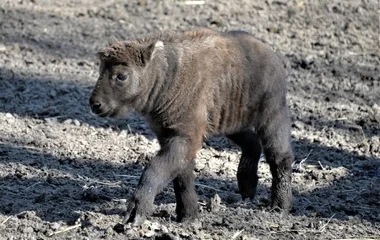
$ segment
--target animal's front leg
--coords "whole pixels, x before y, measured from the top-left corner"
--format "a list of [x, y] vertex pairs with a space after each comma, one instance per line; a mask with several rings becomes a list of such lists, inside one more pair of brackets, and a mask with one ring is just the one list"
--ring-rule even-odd
[[161, 146], [161, 149], [156, 156], [152, 159], [150, 163], [144, 170], [139, 182], [138, 186], [127, 207], [127, 210], [124, 222], [133, 222], [134, 225], [141, 225], [144, 221], [147, 215], [152, 214], [154, 198], [160, 191], [182, 171], [184, 167], [189, 166], [186, 163], [186, 158], [188, 151], [188, 140], [178, 137], [171, 137], [170, 139], [166, 139]]
[[197, 194], [195, 190], [194, 179], [194, 172], [193, 172], [195, 165], [195, 160], [189, 160], [187, 165], [176, 177], [173, 182], [176, 199], [176, 207], [177, 221], [181, 222], [184, 221], [192, 221], [197, 217], [198, 213], [198, 198]]

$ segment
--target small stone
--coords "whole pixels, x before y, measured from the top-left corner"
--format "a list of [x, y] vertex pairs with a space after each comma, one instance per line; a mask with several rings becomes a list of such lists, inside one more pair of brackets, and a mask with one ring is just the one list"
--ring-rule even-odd
[[152, 222], [146, 219], [144, 222], [145, 227], [146, 226], [150, 226]]
[[295, 231], [302, 229], [300, 227], [300, 224], [298, 223], [294, 223], [292, 227], [290, 228]]
[[33, 233], [34, 231], [34, 229], [32, 227], [28, 226], [23, 229], [23, 233]]
[[326, 173], [322, 174], [322, 177], [329, 182], [331, 182], [335, 179], [333, 175]]
[[51, 237], [52, 236], [53, 236], [55, 231], [54, 231], [50, 229], [48, 229], [44, 234], [47, 236]]
[[210, 199], [208, 203], [208, 210], [212, 212], [218, 212], [220, 209], [221, 199], [218, 194], [214, 194]]
[[5, 117], [6, 115], [6, 117], [11, 119], [15, 117], [10, 113], [6, 113]]
[[105, 232], [106, 232], [107, 235], [112, 235], [114, 233], [114, 229], [112, 227], [108, 227]]
[[1, 44], [0, 45], [0, 52], [6, 52], [7, 49], [6, 49], [5, 45]]
[[125, 130], [124, 130], [120, 131], [120, 133], [118, 135], [118, 137], [126, 137], [127, 135], [127, 131]]
[[63, 125], [64, 124], [68, 125], [72, 123], [73, 120], [71, 119], [65, 119], [67, 120], [63, 121]]
[[293, 122], [292, 127], [298, 130], [300, 130], [304, 129], [303, 123], [299, 121], [294, 121], [294, 124]]
[[189, 233], [185, 232], [181, 232], [179, 235], [184, 238], [187, 238], [191, 235]]
[[[169, 233], [168, 229], [165, 225], [161, 225], [161, 231], [164, 233]], [[380, 214], [379, 215], [380, 217]]]
[[59, 229], [61, 226], [62, 225], [56, 222], [55, 222], [51, 224], [50, 227], [51, 229], [55, 231]]
[[44, 118], [45, 122], [49, 125], [53, 125], [58, 123], [58, 119], [55, 117], [47, 117], [49, 118]]
[[75, 119], [74, 118], [73, 122], [75, 126], [80, 126], [80, 124], [79, 120]]
[[152, 222], [149, 227], [150, 230], [159, 230], [160, 228], [160, 224], [156, 222]]
[[131, 222], [127, 223], [124, 225], [124, 227], [127, 231], [128, 230], [133, 230], [133, 227]]
[[153, 236], [154, 236], [155, 232], [156, 231], [149, 230], [151, 231], [148, 231], [144, 233], [144, 237], [148, 237], [149, 238]]
[[50, 92], [50, 96], [54, 98], [55, 96], [56, 98], [57, 92], [55, 90], [51, 90]]
[[376, 113], [380, 113], [380, 106], [379, 105], [375, 103], [372, 107], [373, 109]]

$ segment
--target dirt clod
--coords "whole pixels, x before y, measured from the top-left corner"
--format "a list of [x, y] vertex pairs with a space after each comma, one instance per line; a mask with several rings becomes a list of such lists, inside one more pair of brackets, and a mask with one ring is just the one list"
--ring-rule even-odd
[[[118, 233], [122, 233], [125, 231], [125, 227], [124, 224], [123, 224], [117, 223], [119, 224], [116, 224], [113, 228], [114, 231]], [[110, 230], [107, 230], [107, 232], [110, 232]]]

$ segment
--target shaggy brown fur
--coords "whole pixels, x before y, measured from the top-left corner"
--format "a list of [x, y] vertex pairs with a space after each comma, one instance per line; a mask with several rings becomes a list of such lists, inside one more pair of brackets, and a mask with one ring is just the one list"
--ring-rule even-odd
[[92, 111], [102, 117], [124, 117], [131, 111], [138, 112], [147, 119], [158, 138], [161, 149], [143, 172], [137, 190], [129, 203], [126, 218], [139, 224], [150, 211], [155, 197], [170, 181], [174, 182], [177, 205], [176, 210], [178, 220], [196, 217], [198, 211], [193, 172], [196, 153], [201, 147], [203, 138], [216, 134], [224, 134], [242, 148], [242, 153], [237, 176], [239, 188], [243, 198], [254, 198], [258, 179], [257, 168], [260, 155], [263, 149], [273, 177], [272, 188], [272, 206], [287, 210], [291, 207], [291, 166], [293, 155], [290, 143], [290, 122], [286, 98], [286, 75], [282, 62], [270, 48], [247, 33], [239, 31], [223, 33], [205, 29], [181, 33], [165, 33], [129, 42], [114, 41], [107, 47], [99, 52], [101, 61], [99, 78], [90, 99]]

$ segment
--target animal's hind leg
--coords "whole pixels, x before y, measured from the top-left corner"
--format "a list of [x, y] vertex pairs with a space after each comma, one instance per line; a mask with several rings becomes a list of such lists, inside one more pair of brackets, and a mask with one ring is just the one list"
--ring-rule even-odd
[[271, 199], [273, 209], [274, 208], [279, 208], [285, 210], [290, 210], [292, 199], [291, 176], [291, 165], [294, 159], [294, 158], [291, 146], [290, 131], [290, 120], [287, 111], [284, 110], [278, 113], [274, 116], [272, 116], [270, 121], [263, 121], [264, 123], [258, 130], [258, 134], [260, 138], [267, 162], [269, 163], [272, 176]]
[[258, 182], [258, 178], [257, 174], [258, 166], [259, 159], [262, 151], [261, 145], [258, 137], [254, 131], [249, 129], [243, 131], [226, 136], [241, 148], [242, 153], [238, 168], [237, 175], [238, 184], [240, 193], [242, 196], [243, 200], [248, 197], [252, 200], [256, 194], [256, 190]]
[[191, 220], [197, 217], [198, 213], [198, 198], [195, 190], [194, 179], [194, 171], [195, 163], [194, 159], [188, 162], [186, 167], [180, 172], [173, 182], [176, 199], [176, 207], [177, 221], [182, 222], [180, 221], [187, 220]]

